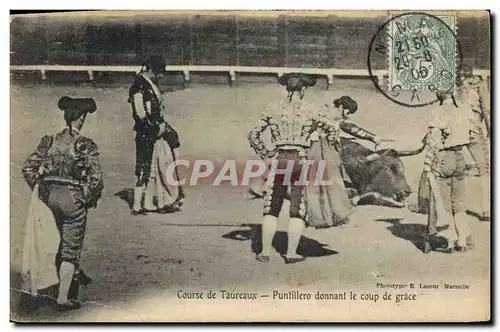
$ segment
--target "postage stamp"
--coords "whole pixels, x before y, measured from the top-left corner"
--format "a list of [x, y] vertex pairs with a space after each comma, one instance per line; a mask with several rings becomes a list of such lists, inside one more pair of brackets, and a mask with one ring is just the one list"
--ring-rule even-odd
[[457, 42], [455, 37], [456, 25], [456, 15], [446, 15], [436, 16], [424, 14], [408, 14], [396, 17], [390, 21], [388, 42], [389, 54], [388, 62], [389, 74], [389, 90], [394, 91], [448, 91], [453, 88], [456, 76], [456, 54]]

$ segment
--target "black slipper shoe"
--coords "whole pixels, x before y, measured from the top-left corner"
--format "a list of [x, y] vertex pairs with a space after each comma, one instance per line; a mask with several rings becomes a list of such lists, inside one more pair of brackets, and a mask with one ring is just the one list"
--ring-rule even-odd
[[286, 264], [291, 264], [301, 262], [306, 260], [306, 257], [302, 256], [294, 257], [287, 257], [286, 255], [282, 257], [284, 258]]
[[79, 309], [81, 308], [81, 304], [79, 301], [75, 300], [68, 300], [67, 302], [61, 303], [57, 303], [56, 306], [57, 310], [62, 311], [67, 311]]
[[186, 195], [179, 195], [176, 199], [174, 203], [172, 204], [175, 204], [179, 206], [180, 207], [184, 204], [185, 196]]
[[266, 255], [264, 255], [260, 254], [256, 256], [256, 260], [263, 263], [269, 263], [270, 259], [270, 257]]
[[174, 213], [180, 211], [180, 207], [175, 204], [167, 206], [166, 206], [157, 210], [158, 213], [163, 214]]
[[131, 211], [131, 215], [145, 215], [146, 213], [147, 212], [143, 209], [142, 209], [138, 211], [134, 210]]

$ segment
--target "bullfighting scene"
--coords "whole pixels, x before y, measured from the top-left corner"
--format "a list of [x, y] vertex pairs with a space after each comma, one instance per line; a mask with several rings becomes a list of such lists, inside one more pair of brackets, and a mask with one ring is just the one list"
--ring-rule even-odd
[[[362, 321], [371, 319], [404, 321], [411, 310], [411, 320], [437, 320], [441, 317], [483, 319], [489, 314], [491, 235], [489, 179], [471, 141], [470, 127], [474, 77], [467, 67], [460, 69], [457, 93], [437, 92], [437, 102], [421, 107], [410, 107], [393, 101], [377, 89], [370, 78], [335, 79], [332, 83], [317, 75], [292, 72], [258, 81], [240, 76], [236, 85], [201, 82], [182, 87], [168, 85], [168, 59], [154, 54], [143, 61], [141, 70], [126, 82], [63, 83], [10, 81], [11, 151], [10, 157], [11, 195], [11, 318], [18, 321], [71, 322], [257, 321], [287, 320]], [[489, 121], [478, 122], [489, 150]]]

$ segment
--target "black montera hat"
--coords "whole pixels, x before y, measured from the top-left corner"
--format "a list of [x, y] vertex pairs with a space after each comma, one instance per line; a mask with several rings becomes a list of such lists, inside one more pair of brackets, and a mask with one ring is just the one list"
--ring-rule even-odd
[[162, 57], [158, 55], [151, 55], [145, 62], [143, 65], [147, 68], [145, 69], [149, 69], [152, 71], [157, 74], [160, 73], [164, 73], [165, 71], [166, 63], [163, 57]]
[[343, 109], [347, 109], [350, 113], [354, 113], [358, 110], [358, 106], [357, 102], [350, 97], [348, 96], [343, 96], [339, 98], [334, 100], [334, 106], [337, 107], [342, 106]]
[[59, 99], [58, 104], [59, 109], [63, 111], [78, 111], [84, 113], [93, 113], [97, 110], [97, 106], [93, 98], [73, 98], [66, 96], [64, 96]]
[[59, 99], [58, 103], [58, 107], [64, 112], [64, 118], [66, 123], [69, 127], [69, 131], [70, 135], [73, 135], [73, 130], [71, 125], [73, 121], [75, 121], [79, 119], [83, 116], [88, 113], [93, 113], [97, 110], [97, 106], [93, 98], [73, 98], [66, 96], [64, 96]]
[[304, 87], [310, 87], [315, 86], [316, 82], [316, 78], [306, 74], [298, 73], [286, 73], [279, 78], [279, 83], [284, 86], [286, 86], [286, 90], [290, 92], [299, 91]]

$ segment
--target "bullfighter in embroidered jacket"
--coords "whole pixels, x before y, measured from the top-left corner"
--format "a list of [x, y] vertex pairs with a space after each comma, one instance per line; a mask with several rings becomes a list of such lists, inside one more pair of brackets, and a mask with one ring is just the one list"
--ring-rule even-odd
[[95, 142], [91, 139], [79, 134], [88, 113], [94, 113], [97, 108], [94, 100], [90, 98], [78, 98], [62, 97], [58, 104], [59, 108], [64, 111], [64, 119], [68, 127], [53, 136], [44, 136], [33, 153], [28, 157], [22, 168], [23, 174], [28, 184], [32, 190], [38, 183], [40, 198], [53, 212], [60, 235], [59, 251], [55, 261], [59, 271], [59, 290], [57, 304], [60, 310], [67, 310], [79, 308], [81, 304], [77, 301], [78, 287], [80, 283], [86, 284], [91, 281], [80, 268], [80, 260], [86, 227], [88, 210], [96, 207], [103, 191], [103, 177], [99, 161], [99, 151]]
[[[290, 74], [284, 79], [280, 79], [280, 83], [286, 84], [288, 93], [287, 99], [280, 100], [270, 105], [261, 118], [249, 133], [248, 138], [251, 146], [262, 159], [272, 159], [271, 173], [268, 181], [272, 182], [270, 190], [266, 193], [262, 229], [262, 252], [255, 258], [261, 262], [269, 262], [271, 245], [277, 226], [277, 220], [289, 186], [291, 189], [290, 219], [288, 229], [288, 250], [284, 258], [286, 263], [300, 262], [306, 258], [296, 252], [302, 232], [306, 225], [306, 204], [303, 192], [304, 186], [301, 163], [307, 159], [308, 151], [311, 145], [311, 134], [321, 127], [327, 135], [327, 140], [333, 143], [337, 140], [338, 131], [333, 123], [318, 114], [316, 107], [303, 99], [306, 87], [314, 85], [315, 79], [301, 74]], [[271, 151], [266, 148], [261, 134], [268, 128], [271, 132], [272, 142], [276, 149]]]
[[[328, 177], [331, 181], [331, 185], [325, 186], [307, 186], [306, 192], [308, 211], [308, 223], [313, 225], [318, 228], [324, 228], [344, 224], [349, 222], [349, 217], [354, 211], [353, 203], [349, 198], [347, 187], [354, 196], [358, 194], [356, 190], [352, 187], [352, 182], [344, 167], [342, 160], [342, 148], [339, 140], [337, 140], [334, 145], [329, 144], [326, 138], [327, 134], [320, 129], [312, 135], [312, 145], [310, 151], [309, 158], [314, 161], [324, 160], [326, 163]], [[379, 141], [377, 136], [365, 130], [349, 120], [349, 116], [357, 111], [358, 107], [357, 102], [348, 96], [343, 96], [333, 101], [333, 107], [327, 104], [320, 112], [323, 117], [327, 118], [338, 126], [339, 132], [343, 132], [360, 139], [372, 141], [377, 147]]]
[[[136, 133], [135, 139], [136, 147], [136, 164], [135, 173], [137, 180], [134, 192], [134, 201], [132, 211], [132, 215], [143, 214], [148, 211], [168, 212], [166, 206], [161, 206], [157, 209], [153, 204], [153, 188], [149, 187], [151, 177], [156, 178], [152, 172], [153, 155], [155, 148], [155, 144], [158, 139], [164, 139], [168, 144], [172, 150], [180, 146], [177, 134], [173, 128], [165, 121], [163, 116], [164, 104], [158, 86], [158, 81], [165, 71], [165, 62], [160, 56], [151, 56], [145, 63], [142, 70], [137, 76], [129, 90], [129, 98], [128, 100], [132, 107], [132, 115], [135, 122], [134, 129]], [[177, 199], [169, 208], [173, 208], [173, 205], [178, 204], [184, 196], [181, 186]], [[141, 203], [145, 188], [144, 209]]]

